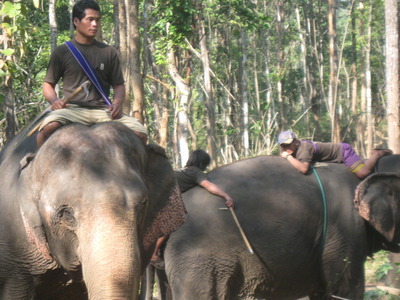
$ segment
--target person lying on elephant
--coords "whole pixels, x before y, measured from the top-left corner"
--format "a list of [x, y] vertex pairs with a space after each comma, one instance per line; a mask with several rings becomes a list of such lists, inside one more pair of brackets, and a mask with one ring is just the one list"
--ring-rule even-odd
[[[80, 0], [73, 7], [72, 22], [76, 31], [75, 37], [69, 45], [63, 44], [56, 47], [51, 56], [42, 88], [44, 96], [51, 106], [52, 111], [43, 121], [37, 136], [37, 145], [38, 149], [49, 137], [52, 133], [62, 126], [74, 122], [90, 125], [101, 122], [112, 121], [120, 122], [132, 129], [140, 138], [145, 145], [147, 141], [147, 130], [137, 119], [123, 114], [122, 109], [125, 98], [125, 84], [117, 51], [112, 47], [95, 39], [97, 33], [100, 27], [100, 5], [93, 0]], [[71, 98], [68, 104], [58, 97], [55, 88], [62, 77], [63, 89], [64, 98], [67, 98], [85, 82], [89, 80], [89, 76], [81, 66], [82, 62], [74, 57], [79, 55], [73, 54], [73, 45], [81, 52], [89, 65], [93, 68], [107, 96], [103, 97], [93, 82], [86, 91], [81, 92]], [[113, 104], [107, 98], [111, 86], [113, 90]]]
[[[204, 172], [209, 165], [211, 161], [210, 155], [203, 150], [199, 149], [191, 153], [185, 167], [174, 172], [179, 187], [182, 193], [198, 185], [202, 187], [212, 194], [219, 196], [225, 199], [225, 205], [228, 207], [234, 207], [234, 202], [232, 197], [215, 184], [209, 181], [206, 173]], [[158, 268], [163, 268], [164, 265], [159, 253], [160, 248], [163, 244], [167, 237], [162, 237], [157, 240], [156, 246], [151, 259], [151, 264]]]
[[357, 154], [351, 145], [344, 143], [331, 143], [315, 142], [304, 140], [298, 140], [295, 134], [291, 131], [284, 131], [279, 134], [278, 141], [282, 150], [283, 150], [280, 155], [289, 161], [289, 163], [303, 174], [306, 174], [309, 170], [312, 163], [317, 162], [327, 162], [344, 163], [349, 169], [354, 174], [361, 179], [366, 177], [373, 172], [373, 170], [378, 160], [385, 155], [391, 155], [392, 151], [389, 149], [374, 149], [370, 158], [366, 160], [362, 160]]

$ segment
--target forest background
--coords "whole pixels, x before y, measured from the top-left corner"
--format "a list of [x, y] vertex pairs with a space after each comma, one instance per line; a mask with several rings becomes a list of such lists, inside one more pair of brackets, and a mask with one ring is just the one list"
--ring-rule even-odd
[[[174, 167], [184, 166], [191, 150], [205, 148], [212, 158], [211, 168], [251, 156], [278, 153], [277, 136], [280, 131], [291, 129], [301, 138], [327, 142], [343, 141], [352, 144], [361, 156], [367, 157], [374, 147], [388, 147], [400, 154], [399, 109], [399, 29], [397, 0], [146, 0], [98, 0], [102, 10], [102, 26], [97, 38], [119, 49], [127, 87], [125, 113], [135, 116], [148, 127], [150, 140], [165, 147]], [[41, 88], [52, 49], [73, 37], [70, 12], [75, 0], [0, 0], [0, 148], [48, 106], [42, 94]]]
[[[389, 114], [389, 107], [386, 63], [385, 4], [383, 0], [335, 0], [323, 1], [301, 0], [280, 1], [254, 0], [133, 1], [117, 0], [113, 1], [99, 0], [102, 10], [102, 27], [98, 39], [114, 46], [120, 51], [127, 87], [127, 98], [125, 112], [135, 116], [147, 126], [151, 140], [166, 148], [174, 166], [180, 166], [186, 162], [189, 152], [199, 148], [206, 149], [213, 159], [212, 167], [254, 155], [278, 153], [276, 137], [281, 130], [292, 129], [299, 137], [328, 142], [344, 141], [353, 145], [361, 156], [367, 157], [373, 147], [388, 147], [389, 116], [398, 117], [398, 102], [393, 113]], [[74, 34], [69, 17], [74, 0], [2, 0], [0, 13], [2, 19], [0, 69], [0, 147], [48, 106], [42, 95], [41, 87], [51, 51], [57, 45], [69, 40]], [[397, 152], [398, 131], [394, 133], [392, 147]], [[394, 58], [389, 66], [397, 65]]]

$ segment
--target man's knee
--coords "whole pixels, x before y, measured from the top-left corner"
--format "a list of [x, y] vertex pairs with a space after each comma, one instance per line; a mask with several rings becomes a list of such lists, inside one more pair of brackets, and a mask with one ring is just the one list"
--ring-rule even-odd
[[141, 140], [145, 146], [147, 143], [148, 137], [146, 133], [135, 131], [133, 131]]
[[44, 128], [39, 132], [44, 134], [42, 135], [49, 136], [58, 129], [62, 126], [62, 124], [56, 121], [49, 123], [43, 127]]

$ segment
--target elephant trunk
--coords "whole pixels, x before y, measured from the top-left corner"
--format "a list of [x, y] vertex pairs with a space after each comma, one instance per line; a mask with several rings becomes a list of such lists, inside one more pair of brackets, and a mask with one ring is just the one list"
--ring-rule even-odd
[[86, 238], [80, 239], [80, 248], [83, 278], [87, 287], [90, 300], [132, 299], [136, 299], [139, 292], [139, 285], [141, 273], [141, 265], [140, 250], [135, 223], [132, 217], [128, 217], [121, 220], [121, 218], [109, 218], [103, 217], [96, 222], [91, 221], [91, 226], [92, 230], [85, 233]]

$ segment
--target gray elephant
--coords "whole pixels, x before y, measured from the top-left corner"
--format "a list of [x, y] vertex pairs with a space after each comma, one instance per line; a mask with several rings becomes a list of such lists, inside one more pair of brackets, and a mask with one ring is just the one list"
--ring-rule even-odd
[[[230, 213], [220, 209], [224, 202], [203, 189], [196, 187], [182, 194], [188, 213], [186, 223], [169, 237], [164, 253], [165, 269], [173, 300], [196, 299], [293, 299], [308, 296], [312, 299], [327, 299], [340, 297], [353, 300], [363, 299], [364, 285], [364, 262], [368, 256], [381, 249], [398, 252], [400, 213], [400, 180], [396, 174], [377, 174], [366, 179], [357, 191], [356, 206], [354, 202], [355, 190], [360, 181], [341, 164], [321, 164], [307, 175], [302, 175], [281, 157], [261, 156], [236, 162], [216, 169], [209, 173], [210, 179], [229, 193], [234, 200], [237, 217], [255, 253], [249, 253]], [[382, 164], [393, 170], [400, 161], [398, 156], [381, 158]]]
[[10, 300], [25, 299], [137, 299], [140, 276], [148, 263], [157, 238], [170, 233], [184, 223], [185, 209], [173, 176], [173, 171], [163, 149], [154, 145], [144, 146], [132, 131], [123, 125], [114, 122], [99, 124], [89, 127], [77, 124], [71, 124], [60, 129], [41, 147], [32, 161], [24, 159], [27, 153], [35, 151], [35, 137], [26, 137], [29, 127], [7, 145], [0, 156], [0, 299]]

